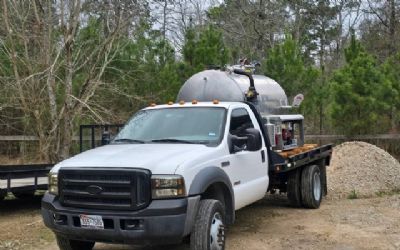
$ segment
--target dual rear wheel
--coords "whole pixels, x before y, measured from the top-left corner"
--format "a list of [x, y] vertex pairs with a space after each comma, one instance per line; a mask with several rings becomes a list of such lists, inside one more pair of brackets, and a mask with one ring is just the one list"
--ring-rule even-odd
[[[290, 204], [295, 207], [315, 208], [319, 208], [322, 199], [323, 193], [323, 181], [325, 177], [325, 173], [321, 171], [321, 167], [317, 165], [310, 165], [305, 167], [302, 171], [299, 169], [293, 170], [290, 174], [289, 172], [287, 187], [287, 194]], [[322, 168], [323, 170], [326, 168]]]

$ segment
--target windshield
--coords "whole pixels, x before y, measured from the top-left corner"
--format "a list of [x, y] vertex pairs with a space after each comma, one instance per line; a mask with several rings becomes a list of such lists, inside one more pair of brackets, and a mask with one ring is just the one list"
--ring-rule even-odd
[[226, 112], [224, 108], [192, 107], [181, 107], [177, 108], [170, 108], [146, 110], [142, 110], [132, 117], [116, 137], [112, 143], [191, 143], [212, 145], [218, 145], [222, 139], [224, 129]]

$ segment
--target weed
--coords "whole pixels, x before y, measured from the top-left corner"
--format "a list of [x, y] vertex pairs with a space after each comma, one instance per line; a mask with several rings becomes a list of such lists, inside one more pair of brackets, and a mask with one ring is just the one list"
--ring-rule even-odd
[[358, 197], [356, 190], [353, 189], [350, 193], [347, 198], [350, 199], [357, 199]]

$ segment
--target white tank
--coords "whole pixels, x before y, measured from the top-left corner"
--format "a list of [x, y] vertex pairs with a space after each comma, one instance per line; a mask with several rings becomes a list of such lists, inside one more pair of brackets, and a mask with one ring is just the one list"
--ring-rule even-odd
[[[195, 99], [199, 101], [212, 101], [216, 99], [220, 101], [228, 101], [232, 102], [237, 101], [239, 102], [246, 101], [246, 97], [245, 93], [248, 91], [250, 84], [250, 79], [246, 76], [219, 70], [205, 70], [194, 75], [187, 80], [181, 88], [177, 97], [177, 101], [183, 100], [190, 101]], [[281, 109], [288, 106], [287, 96], [281, 86], [274, 80], [265, 76], [259, 75], [253, 75], [255, 88], [258, 93], [257, 100], [253, 101], [262, 116], [274, 114], [282, 113]]]

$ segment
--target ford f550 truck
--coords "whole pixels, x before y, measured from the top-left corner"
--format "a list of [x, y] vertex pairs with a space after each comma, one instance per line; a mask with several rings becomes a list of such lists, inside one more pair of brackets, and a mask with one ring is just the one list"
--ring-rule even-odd
[[[318, 208], [326, 191], [326, 169], [331, 157], [332, 145], [323, 146], [304, 144], [303, 125], [303, 115], [290, 114], [286, 95], [280, 85], [268, 77], [251, 74], [252, 67], [242, 65], [223, 70], [207, 70], [194, 75], [182, 87], [178, 95], [177, 102], [164, 105], [152, 105], [139, 111], [126, 124], [110, 144], [84, 152], [55, 165], [49, 176], [49, 190], [42, 200], [42, 213], [45, 225], [54, 231], [60, 250], [92, 249], [96, 242], [135, 244], [174, 244], [190, 238], [190, 247], [194, 250], [206, 250], [225, 249], [225, 227], [235, 222], [235, 211], [264, 198], [267, 192], [286, 192], [290, 203], [295, 207]], [[300, 94], [292, 105], [297, 106], [302, 98]]]

